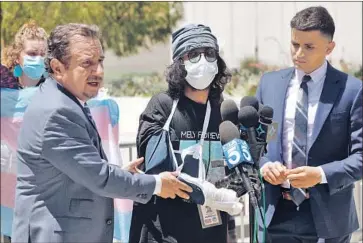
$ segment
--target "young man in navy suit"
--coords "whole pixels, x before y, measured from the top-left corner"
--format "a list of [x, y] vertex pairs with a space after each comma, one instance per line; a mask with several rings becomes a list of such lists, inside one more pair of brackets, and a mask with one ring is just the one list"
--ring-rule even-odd
[[294, 67], [265, 74], [261, 79], [256, 95], [262, 104], [271, 106], [274, 110], [274, 120], [279, 124], [276, 139], [268, 143], [268, 152], [260, 161], [261, 170], [266, 186], [266, 225], [268, 225], [268, 241], [277, 242], [295, 242], [314, 243], [318, 242], [335, 243], [349, 243], [352, 233], [359, 228], [353, 193], [354, 183], [362, 178], [362, 81], [335, 69], [326, 60], [326, 56], [332, 52], [335, 46], [333, 39], [335, 28], [334, 21], [326, 9], [322, 7], [310, 7], [297, 13], [291, 21], [291, 54]]

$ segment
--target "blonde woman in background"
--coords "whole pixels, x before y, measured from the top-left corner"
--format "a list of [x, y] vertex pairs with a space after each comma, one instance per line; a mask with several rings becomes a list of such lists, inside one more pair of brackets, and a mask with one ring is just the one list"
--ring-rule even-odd
[[35, 21], [30, 21], [22, 26], [16, 34], [13, 43], [8, 47], [4, 49], [2, 53], [1, 76], [1, 88], [6, 88], [21, 89], [27, 87], [36, 86], [43, 82], [45, 72], [44, 59], [47, 47], [47, 34], [45, 30], [37, 25]]
[[[44, 76], [45, 72], [44, 63], [44, 59], [47, 48], [47, 34], [45, 30], [37, 25], [34, 21], [30, 21], [21, 27], [16, 34], [13, 42], [6, 48], [2, 49], [2, 54], [0, 70], [0, 88], [22, 89], [28, 87], [37, 86], [45, 80]], [[11, 237], [6, 236], [2, 236], [2, 241], [7, 242], [11, 242]], [[7, 146], [3, 146], [3, 141], [1, 141], [2, 148], [1, 149], [1, 155], [6, 154], [7, 149], [3, 150]]]

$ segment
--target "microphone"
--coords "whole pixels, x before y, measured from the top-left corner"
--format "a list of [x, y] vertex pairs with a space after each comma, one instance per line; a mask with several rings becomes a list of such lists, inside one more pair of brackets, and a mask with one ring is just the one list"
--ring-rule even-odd
[[256, 129], [256, 137], [257, 141], [264, 142], [266, 142], [269, 127], [272, 123], [273, 113], [274, 113], [273, 109], [269, 106], [266, 105], [262, 107], [259, 112], [259, 124], [257, 128]]
[[[223, 121], [230, 121], [234, 124], [237, 125], [239, 124], [238, 119], [238, 112], [239, 110], [237, 106], [236, 102], [230, 99], [227, 99], [222, 102], [220, 109], [222, 120]], [[226, 181], [222, 183], [222, 180], [224, 179], [219, 180], [221, 184], [216, 183], [217, 188], [225, 187], [229, 184], [230, 180], [225, 177]], [[229, 171], [227, 167], [225, 167], [225, 174], [228, 176], [230, 173], [230, 169]]]
[[256, 141], [256, 136], [255, 129], [254, 127], [258, 125], [259, 116], [256, 109], [254, 107], [250, 106], [244, 106], [243, 108], [242, 106], [238, 114], [238, 118], [239, 122], [241, 125], [241, 139], [248, 141], [249, 143], [253, 142], [252, 143]]
[[[261, 104], [258, 101], [255, 97], [251, 96], [246, 96], [241, 99], [240, 104], [240, 109], [247, 106], [251, 106], [256, 109], [257, 112], [258, 110], [259, 120], [258, 124], [256, 124], [252, 125], [256, 128], [256, 137], [257, 141], [262, 142], [266, 142], [268, 131], [269, 125], [272, 124], [273, 113], [273, 109], [269, 106]], [[246, 134], [245, 127], [246, 126], [242, 126], [241, 133], [242, 133]], [[240, 110], [239, 117], [239, 122], [241, 123], [240, 113], [242, 113]]]
[[222, 121], [230, 121], [236, 125], [238, 124], [238, 108], [235, 102], [234, 101], [229, 99], [230, 100], [224, 100], [221, 105], [221, 113]]
[[260, 194], [262, 186], [259, 177], [259, 162], [265, 150], [266, 142], [259, 142], [257, 138], [256, 133], [255, 127], [259, 124], [259, 116], [256, 109], [251, 106], [246, 106], [241, 108], [238, 115], [239, 121], [245, 129], [247, 135], [247, 139], [250, 150], [250, 153], [254, 162], [255, 162], [252, 170], [249, 174], [249, 178], [253, 181], [253, 185], [258, 198], [260, 198]]
[[243, 184], [241, 178], [233, 170], [232, 172], [228, 172], [229, 174], [223, 178], [219, 180], [217, 180], [214, 184], [216, 188], [225, 188], [230, 189], [236, 192], [237, 193], [237, 197], [240, 197], [246, 194], [247, 193], [246, 189]]
[[246, 96], [242, 98], [240, 102], [240, 108], [242, 108], [246, 106], [251, 106], [256, 109], [257, 112], [259, 109], [259, 105], [260, 107], [258, 100], [253, 96]]
[[[242, 109], [245, 107], [252, 107], [256, 109], [257, 111], [260, 107], [260, 105], [258, 101], [255, 97], [251, 96], [246, 96], [242, 98], [240, 102], [240, 109]], [[242, 139], [247, 141], [248, 139], [247, 128], [242, 124], [241, 123], [239, 118], [240, 127], [241, 139]], [[241, 112], [240, 110], [239, 114], [239, 116]]]
[[[257, 112], [254, 108], [250, 106], [245, 106], [247, 107], [242, 108], [239, 113], [239, 120], [241, 124], [245, 127], [246, 127], [246, 131], [248, 135], [248, 144], [249, 144], [252, 157], [255, 162], [255, 168], [259, 169], [259, 161], [265, 151], [266, 143], [266, 141], [264, 141], [260, 138], [257, 136], [255, 127], [259, 126], [259, 116]], [[267, 108], [270, 112], [271, 110]]]
[[225, 157], [227, 165], [229, 169], [234, 171], [235, 175], [241, 179], [244, 187], [250, 196], [251, 202], [254, 208], [258, 208], [258, 204], [257, 199], [255, 195], [253, 186], [247, 174], [252, 171], [252, 167], [254, 164], [252, 157], [249, 151], [249, 147], [246, 141], [240, 139], [239, 129], [230, 121], [225, 121], [220, 124], [219, 128], [221, 141], [222, 145], [223, 153]]

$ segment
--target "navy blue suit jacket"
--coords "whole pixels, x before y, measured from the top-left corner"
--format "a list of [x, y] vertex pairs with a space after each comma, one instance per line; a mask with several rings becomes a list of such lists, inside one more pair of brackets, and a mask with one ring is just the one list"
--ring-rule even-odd
[[[332, 238], [345, 235], [355, 231], [359, 227], [353, 193], [354, 183], [362, 178], [362, 81], [335, 69], [328, 63], [326, 78], [319, 103], [314, 125], [311, 145], [308, 149], [308, 166], [321, 166], [326, 174], [328, 184], [318, 184], [310, 189], [310, 203], [317, 233], [320, 238]], [[277, 137], [268, 143], [267, 154], [260, 160], [260, 166], [269, 161], [278, 161], [283, 162], [282, 149], [282, 136], [286, 94], [289, 83], [294, 73], [294, 67], [282, 70], [268, 73], [262, 76], [256, 95], [257, 99], [263, 104], [271, 106], [274, 110], [273, 120], [278, 123]], [[274, 186], [266, 182], [266, 225], [270, 223], [278, 200], [281, 195], [280, 186]]]

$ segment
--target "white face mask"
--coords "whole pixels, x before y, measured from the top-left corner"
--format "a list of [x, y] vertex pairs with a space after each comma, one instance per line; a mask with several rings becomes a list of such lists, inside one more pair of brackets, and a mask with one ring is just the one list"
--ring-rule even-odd
[[211, 83], [218, 72], [218, 69], [217, 60], [213, 61], [215, 62], [208, 62], [205, 58], [203, 53], [200, 60], [196, 63], [192, 63], [188, 60], [184, 61], [186, 71], [187, 71], [186, 81], [194, 88], [198, 90], [203, 90], [207, 88]]

